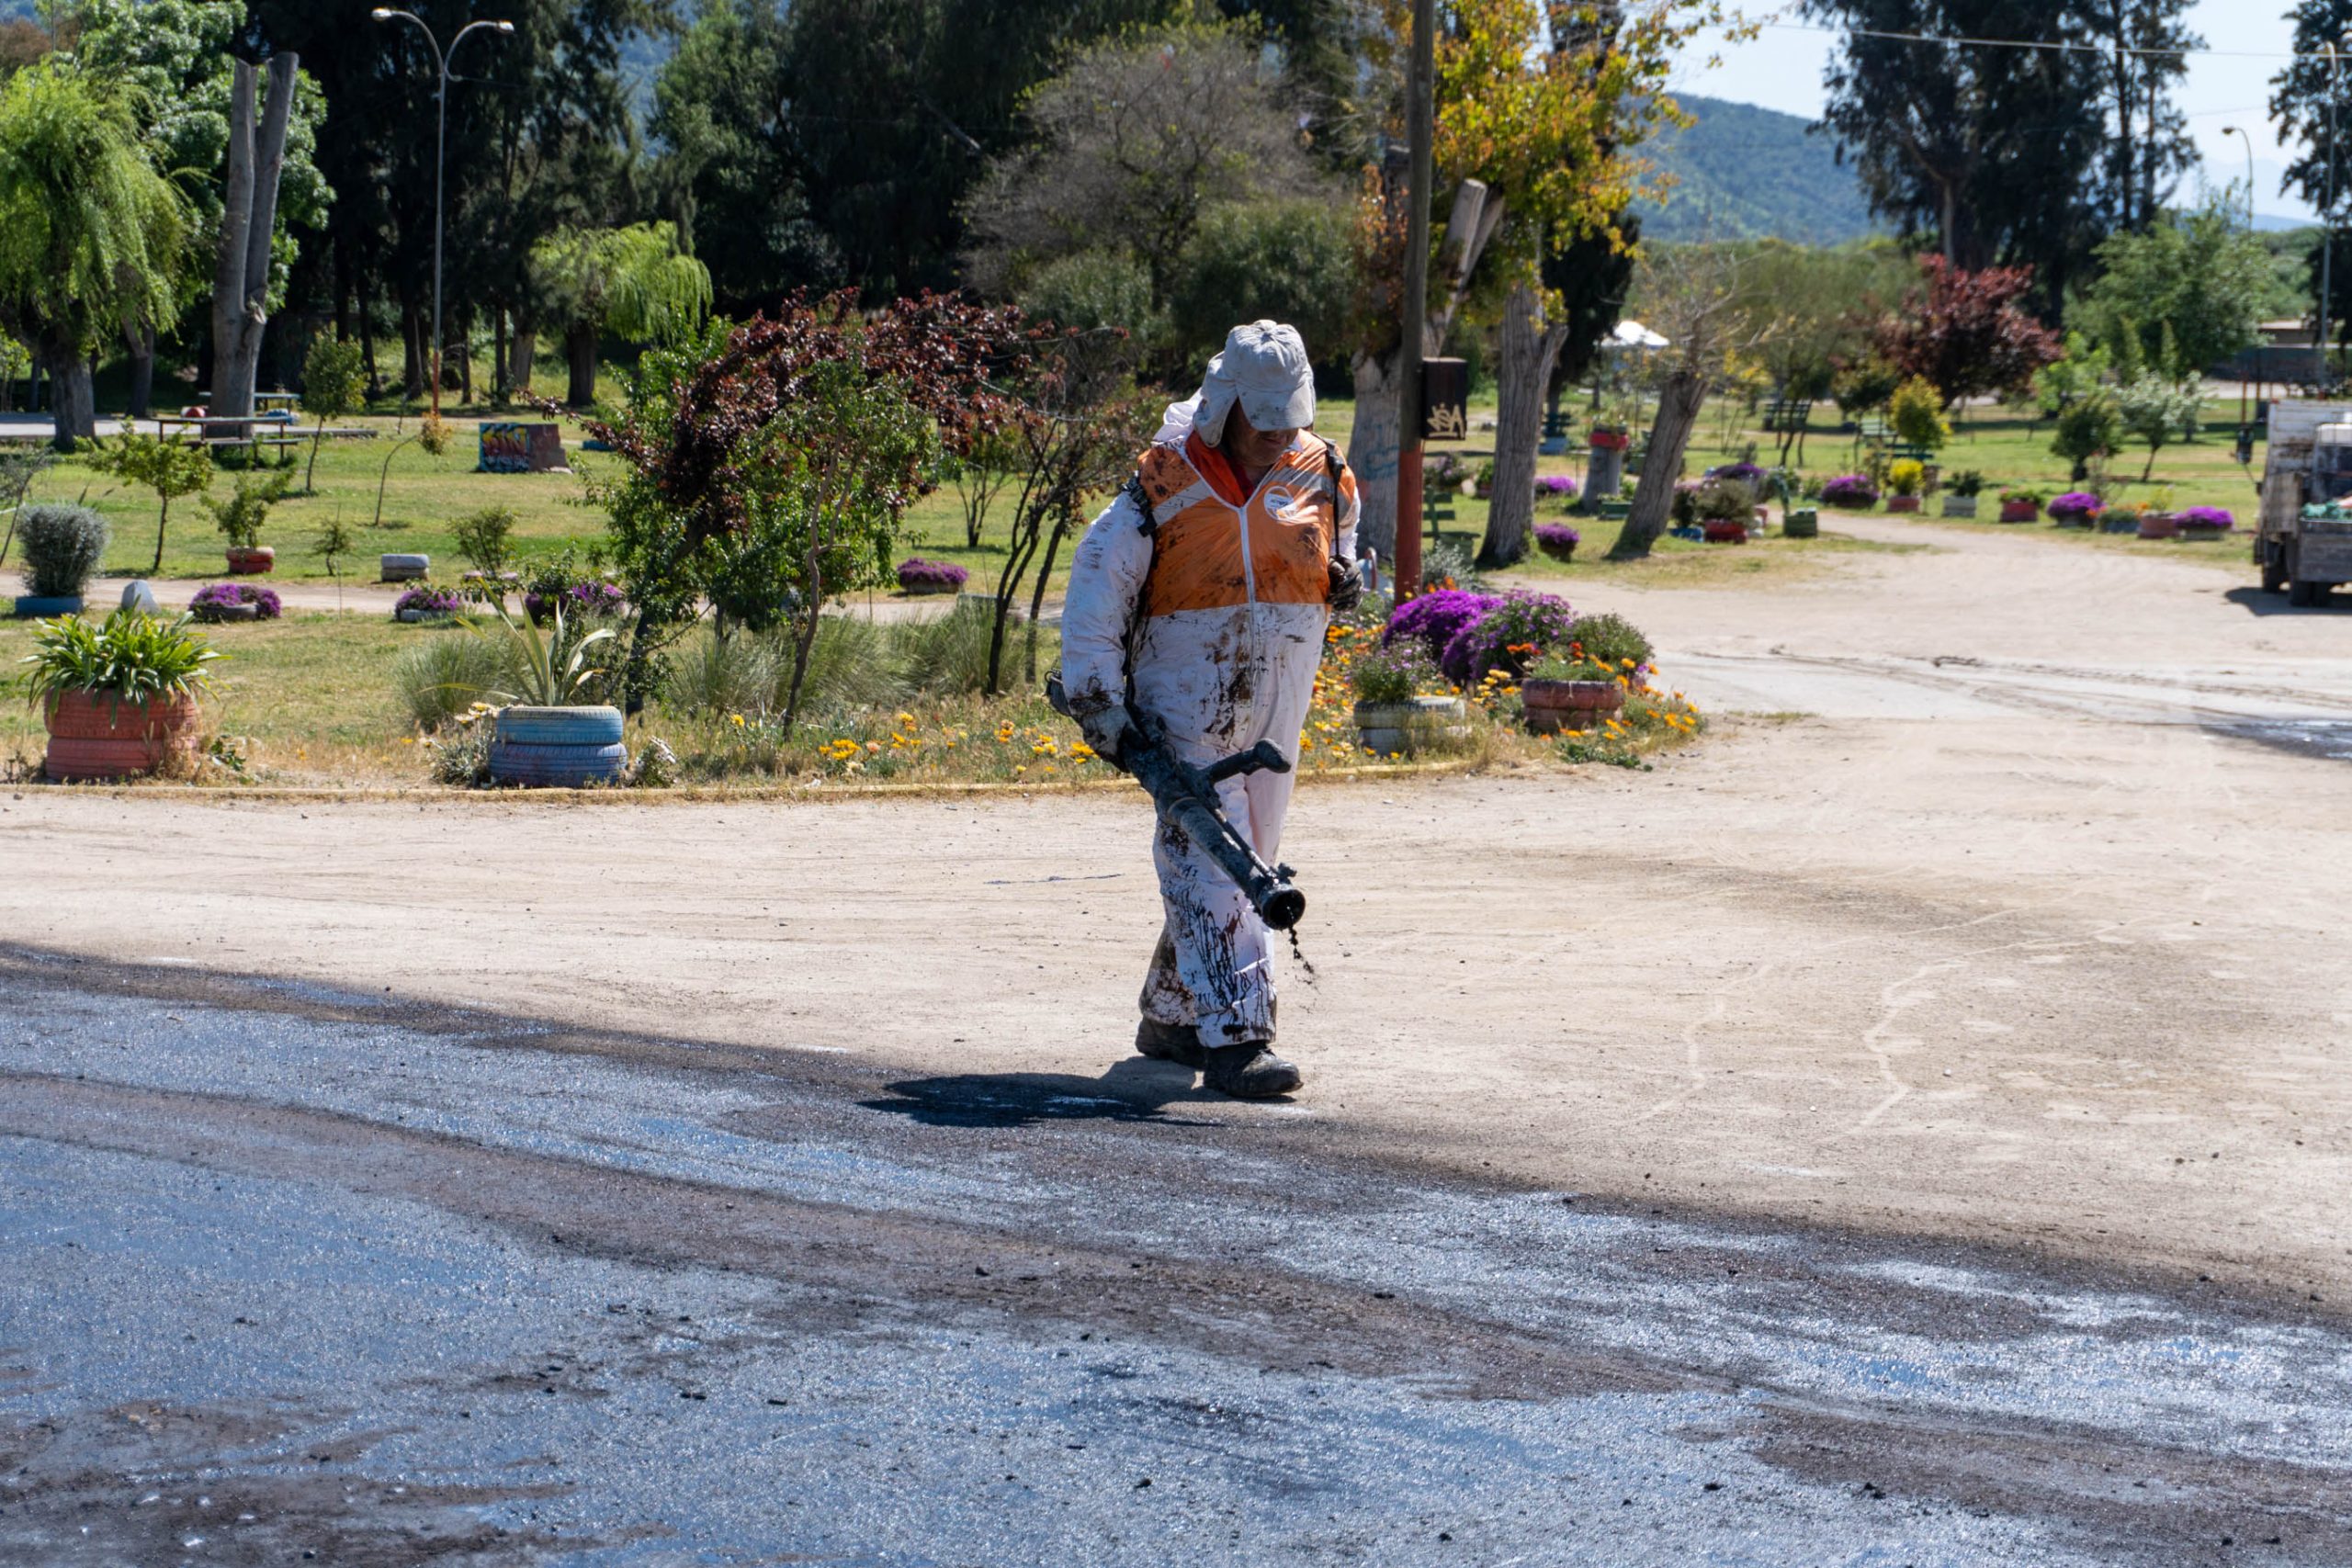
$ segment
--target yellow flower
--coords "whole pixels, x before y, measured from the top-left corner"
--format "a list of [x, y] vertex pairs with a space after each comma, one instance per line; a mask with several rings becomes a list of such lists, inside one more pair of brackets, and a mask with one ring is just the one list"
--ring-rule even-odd
[[896, 720], [899, 725], [913, 726], [916, 722], [915, 717], [910, 713], [901, 712], [895, 716]]
[[730, 716], [732, 723], [739, 728], [745, 727], [745, 717], [740, 712]]

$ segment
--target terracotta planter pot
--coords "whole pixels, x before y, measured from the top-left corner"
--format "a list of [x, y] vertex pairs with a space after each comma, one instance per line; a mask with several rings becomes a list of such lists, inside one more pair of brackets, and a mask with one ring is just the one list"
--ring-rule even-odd
[[2171, 539], [2179, 536], [2179, 525], [2171, 513], [2150, 513], [2142, 515], [2138, 521], [2138, 537], [2144, 539]]
[[104, 694], [68, 691], [46, 706], [44, 717], [51, 739], [44, 769], [50, 778], [61, 781], [114, 778], [153, 773], [171, 750], [191, 749], [198, 706], [193, 696], [121, 703]]
[[1549, 735], [1569, 730], [1591, 731], [1623, 706], [1626, 692], [1613, 681], [1570, 681], [1530, 680], [1522, 683], [1521, 694], [1527, 727], [1533, 734]]
[[227, 569], [230, 575], [253, 575], [266, 574], [273, 571], [275, 554], [273, 547], [235, 547], [226, 550]]
[[2040, 507], [2037, 503], [2005, 502], [2000, 506], [1999, 522], [2009, 524], [2031, 523], [2037, 520], [2040, 514]]
[[1917, 496], [1894, 495], [1887, 498], [1886, 506], [1890, 513], [1917, 514], [1922, 510], [1922, 500]]

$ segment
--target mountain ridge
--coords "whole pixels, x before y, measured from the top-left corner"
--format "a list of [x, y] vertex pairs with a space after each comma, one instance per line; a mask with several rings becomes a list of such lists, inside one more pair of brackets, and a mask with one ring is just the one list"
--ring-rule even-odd
[[1636, 202], [1645, 236], [1669, 242], [1776, 238], [1802, 243], [1835, 245], [1889, 232], [1871, 213], [1855, 171], [1838, 163], [1831, 140], [1809, 132], [1810, 122], [1796, 115], [1698, 95], [1678, 95], [1678, 100], [1695, 123], [1664, 131], [1646, 150], [1651, 160], [1674, 181], [1664, 202]]

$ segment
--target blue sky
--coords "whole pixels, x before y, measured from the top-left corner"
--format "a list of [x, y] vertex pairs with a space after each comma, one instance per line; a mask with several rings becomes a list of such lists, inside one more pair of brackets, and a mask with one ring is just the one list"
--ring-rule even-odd
[[[2223, 127], [2240, 126], [2254, 142], [2256, 209], [2264, 214], [2311, 217], [2309, 206], [2278, 193], [2279, 178], [2290, 155], [2281, 153], [2267, 112], [2269, 78], [2284, 65], [2293, 32], [2283, 8], [2243, 0], [2199, 0], [2190, 9], [2190, 23], [2216, 53], [2192, 58], [2179, 99], [2205, 165], [2205, 176], [2215, 185], [2245, 178], [2246, 147], [2238, 137], [2223, 135]], [[1743, 102], [1812, 118], [1817, 117], [1823, 106], [1822, 75], [1835, 41], [1833, 33], [1795, 24], [1792, 7], [1751, 42], [1730, 45], [1718, 34], [1702, 37], [1687, 51], [1675, 85], [1680, 90]], [[1722, 64], [1710, 70], [1706, 62], [1720, 54]]]

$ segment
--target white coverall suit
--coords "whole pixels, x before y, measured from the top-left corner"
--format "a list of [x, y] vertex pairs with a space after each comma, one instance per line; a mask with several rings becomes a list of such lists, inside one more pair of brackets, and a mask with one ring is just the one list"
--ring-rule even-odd
[[[1202, 766], [1269, 739], [1295, 764], [1329, 627], [1329, 560], [1353, 560], [1358, 506], [1355, 480], [1328, 445], [1305, 429], [1245, 499], [1238, 476], [1214, 446], [1237, 393], [1214, 365], [1202, 395], [1169, 409], [1162, 429], [1139, 463], [1137, 477], [1091, 525], [1074, 555], [1062, 627], [1063, 680], [1074, 712], [1098, 715], [1125, 703], [1131, 678], [1136, 705], [1164, 722], [1170, 747], [1184, 762]], [[1159, 822], [1153, 849], [1165, 910], [1166, 929], [1140, 1001], [1147, 1020], [1193, 1027], [1203, 1048], [1273, 1040], [1274, 994], [1270, 933], [1240, 889], [1178, 829]], [[1219, 784], [1221, 809], [1267, 862], [1274, 863], [1295, 775], [1260, 771]], [[1150, 498], [1154, 529], [1147, 534], [1135, 487]]]

